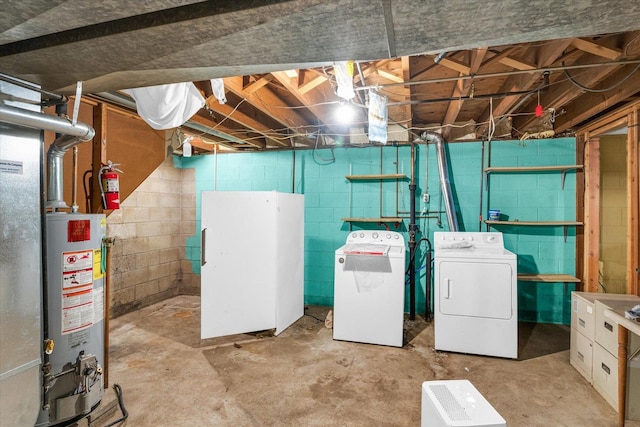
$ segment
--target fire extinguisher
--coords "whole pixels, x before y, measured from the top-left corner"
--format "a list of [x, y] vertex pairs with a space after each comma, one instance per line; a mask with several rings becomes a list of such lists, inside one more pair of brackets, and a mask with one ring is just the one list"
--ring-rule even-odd
[[103, 205], [103, 209], [110, 210], [119, 209], [120, 205], [119, 182], [118, 172], [123, 173], [122, 171], [116, 168], [120, 164], [115, 164], [110, 161], [109, 160], [107, 165], [100, 168], [99, 179], [101, 195]]

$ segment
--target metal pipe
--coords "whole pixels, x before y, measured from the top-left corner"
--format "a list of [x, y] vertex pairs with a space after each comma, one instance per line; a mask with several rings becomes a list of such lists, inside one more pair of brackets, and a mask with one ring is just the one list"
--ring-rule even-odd
[[458, 223], [455, 210], [450, 183], [449, 178], [445, 148], [445, 139], [439, 134], [432, 131], [426, 131], [421, 135], [421, 139], [427, 142], [435, 142], [437, 162], [441, 186], [441, 192], [445, 202], [445, 209], [447, 216], [450, 231], [459, 231]]
[[431, 260], [432, 259], [430, 247], [425, 254], [425, 315], [425, 320], [429, 322], [432, 318], [431, 305]]
[[109, 333], [110, 325], [109, 321], [110, 317], [110, 298], [111, 276], [110, 272], [111, 268], [111, 249], [115, 242], [115, 237], [104, 237], [104, 246], [106, 253], [101, 256], [106, 256], [106, 260], [104, 276], [104, 336], [104, 389], [108, 388], [109, 382]]
[[481, 174], [480, 191], [479, 216], [479, 227], [478, 231], [481, 232], [483, 223], [483, 203], [484, 181], [485, 180], [484, 163], [485, 141], [483, 140], [481, 144], [481, 166], [480, 170]]
[[53, 131], [62, 135], [55, 139], [51, 145], [47, 154], [47, 173], [48, 179], [47, 206], [55, 209], [68, 207], [62, 199], [63, 191], [63, 164], [62, 159], [67, 150], [83, 142], [92, 140], [95, 134], [94, 129], [86, 124], [79, 122], [72, 124], [69, 120], [44, 114], [4, 105], [0, 105], [0, 122], [4, 122], [37, 129]]
[[409, 291], [410, 305], [410, 311], [409, 320], [415, 320], [416, 305], [415, 304], [415, 294], [416, 290], [415, 281], [415, 267], [416, 241], [415, 239], [417, 230], [416, 219], [416, 208], [415, 199], [416, 195], [415, 172], [415, 144], [411, 144], [411, 159], [410, 163], [411, 173], [411, 178], [409, 186], [410, 194], [410, 213], [409, 236], [409, 283], [410, 287]]
[[72, 189], [72, 202], [71, 206], [73, 214], [78, 212], [77, 197], [77, 192], [78, 156], [78, 147], [74, 145], [73, 150], [73, 160]]
[[47, 100], [39, 103], [39, 104], [44, 105], [65, 104], [68, 102], [68, 98], [66, 96], [47, 91], [42, 89], [38, 86], [35, 86], [26, 82], [6, 74], [0, 73], [0, 80], [7, 82], [14, 85], [34, 91], [46, 96]]
[[431, 84], [449, 82], [463, 80], [468, 80], [509, 76], [513, 75], [560, 71], [576, 69], [591, 68], [604, 66], [636, 64], [640, 63], [640, 59], [634, 59], [632, 60], [622, 60], [606, 62], [601, 62], [586, 64], [577, 64], [571, 65], [546, 67], [534, 69], [518, 70], [479, 74], [473, 74], [460, 76], [439, 78], [417, 81], [409, 81], [397, 83], [391, 83], [354, 87], [354, 91], [358, 91], [371, 89], [378, 90], [385, 88], [404, 87], [425, 84]]

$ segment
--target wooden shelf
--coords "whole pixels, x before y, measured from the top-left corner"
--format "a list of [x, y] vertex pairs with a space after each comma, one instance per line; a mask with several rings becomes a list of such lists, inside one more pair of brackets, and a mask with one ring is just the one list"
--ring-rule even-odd
[[531, 172], [540, 172], [561, 171], [561, 188], [564, 189], [566, 173], [571, 170], [580, 170], [585, 167], [582, 165], [555, 165], [553, 166], [525, 166], [519, 167], [515, 166], [501, 167], [488, 167], [483, 169], [485, 181], [485, 189], [488, 184], [487, 177], [490, 173], [508, 173]]
[[383, 217], [385, 218], [342, 218], [341, 220], [345, 222], [354, 222], [375, 223], [387, 223], [391, 222], [395, 223], [399, 223], [403, 221], [403, 218], [402, 218]]
[[491, 226], [508, 225], [513, 226], [560, 226], [564, 227], [564, 240], [566, 243], [568, 232], [568, 226], [581, 226], [584, 224], [582, 222], [574, 221], [510, 221], [488, 220], [484, 220], [485, 224], [487, 224], [487, 232], [490, 225]]
[[534, 282], [557, 283], [579, 283], [580, 279], [568, 274], [518, 274], [516, 278], [520, 281]]
[[396, 179], [404, 179], [408, 178], [406, 174], [371, 174], [367, 175], [347, 175], [346, 178], [351, 181], [360, 180], [373, 180]]
[[484, 172], [496, 172], [500, 173], [517, 172], [540, 171], [561, 171], [576, 170], [583, 169], [583, 165], [559, 165], [555, 166], [542, 166], [504, 167], [488, 167], [484, 169]]
[[489, 225], [505, 225], [528, 226], [580, 226], [584, 224], [582, 222], [574, 221], [511, 221], [489, 220], [485, 220], [484, 222]]

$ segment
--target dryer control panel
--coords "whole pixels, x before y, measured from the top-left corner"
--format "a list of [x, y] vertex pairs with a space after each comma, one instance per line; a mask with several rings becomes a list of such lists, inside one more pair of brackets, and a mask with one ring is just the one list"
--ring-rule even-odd
[[503, 235], [499, 232], [434, 232], [434, 248], [436, 249], [473, 248], [504, 248]]

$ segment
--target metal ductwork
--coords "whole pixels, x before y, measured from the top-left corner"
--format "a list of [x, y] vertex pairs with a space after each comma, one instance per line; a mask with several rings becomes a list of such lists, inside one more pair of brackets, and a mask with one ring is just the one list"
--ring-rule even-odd
[[459, 227], [458, 225], [448, 173], [447, 158], [445, 150], [445, 139], [439, 134], [432, 131], [426, 131], [421, 135], [421, 139], [426, 142], [435, 142], [437, 162], [442, 194], [444, 200], [446, 213], [450, 231], [459, 231]]
[[95, 132], [91, 126], [80, 122], [74, 124], [66, 119], [4, 105], [0, 105], [0, 121], [31, 128], [52, 131], [59, 135], [51, 145], [47, 154], [47, 172], [48, 176], [47, 207], [55, 209], [68, 207], [63, 199], [63, 156], [71, 147], [93, 139]]

